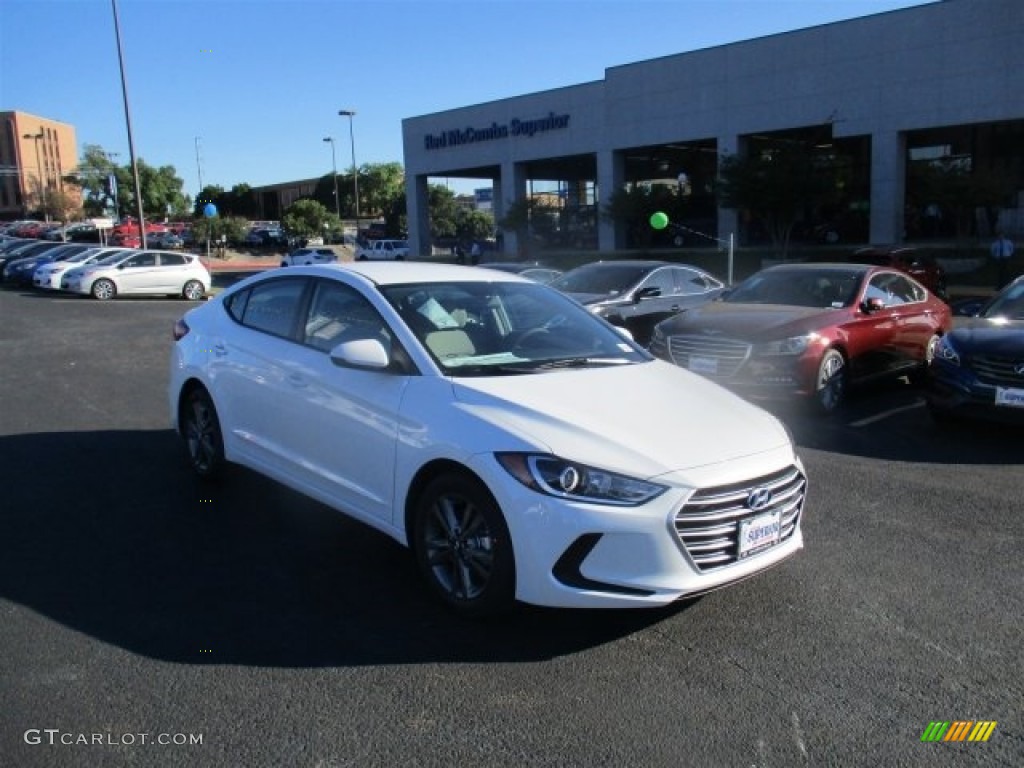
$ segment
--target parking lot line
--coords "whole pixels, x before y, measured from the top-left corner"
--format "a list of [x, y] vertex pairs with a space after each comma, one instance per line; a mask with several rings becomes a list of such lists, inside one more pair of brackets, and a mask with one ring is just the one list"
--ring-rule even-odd
[[849, 426], [857, 428], [869, 425], [887, 418], [893, 415], [921, 407], [925, 405], [925, 401], [919, 398], [910, 404], [890, 409], [866, 418], [849, 423]]

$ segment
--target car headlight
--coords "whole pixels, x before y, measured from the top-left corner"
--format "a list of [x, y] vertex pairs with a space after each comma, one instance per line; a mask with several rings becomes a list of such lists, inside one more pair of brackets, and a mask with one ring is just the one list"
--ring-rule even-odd
[[793, 356], [802, 354], [809, 346], [819, 338], [818, 334], [812, 333], [774, 341], [761, 343], [756, 346], [756, 353], [765, 356]]
[[934, 353], [935, 358], [956, 366], [960, 366], [961, 362], [959, 354], [953, 345], [948, 335], [940, 337]]
[[666, 490], [665, 486], [573, 462], [546, 454], [497, 453], [496, 458], [503, 468], [517, 480], [530, 489], [563, 499], [619, 506], [638, 506], [655, 498]]

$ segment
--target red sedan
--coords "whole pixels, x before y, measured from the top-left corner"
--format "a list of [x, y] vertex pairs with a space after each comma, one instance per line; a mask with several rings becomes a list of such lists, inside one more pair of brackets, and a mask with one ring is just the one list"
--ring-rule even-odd
[[906, 376], [921, 381], [938, 342], [952, 327], [951, 309], [910, 276], [893, 268], [846, 264], [795, 264], [766, 268], [734, 287], [723, 299], [677, 315], [656, 325], [650, 346], [652, 354], [750, 396], [798, 395], [807, 398], [822, 412], [831, 413], [841, 405], [849, 386], [878, 378]]

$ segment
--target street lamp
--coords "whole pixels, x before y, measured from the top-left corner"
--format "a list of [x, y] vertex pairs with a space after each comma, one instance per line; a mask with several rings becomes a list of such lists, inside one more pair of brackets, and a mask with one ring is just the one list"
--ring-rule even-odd
[[41, 196], [41, 206], [43, 210], [45, 220], [49, 222], [49, 214], [47, 210], [46, 189], [46, 183], [43, 178], [40, 152], [39, 147], [39, 140], [46, 138], [44, 133], [41, 128], [38, 134], [24, 134], [22, 138], [29, 139], [33, 139], [35, 144], [35, 150], [37, 161], [37, 178], [39, 185]]
[[335, 148], [335, 141], [333, 137], [325, 137], [322, 141], [331, 143], [332, 162], [334, 189], [334, 195], [336, 214], [340, 221], [340, 204], [338, 188]]
[[340, 110], [338, 114], [349, 118], [350, 130], [351, 160], [352, 164], [355, 202], [355, 213], [357, 237], [359, 232], [360, 206], [358, 183], [358, 173], [356, 163], [354, 144], [354, 139], [353, 118], [357, 113], [353, 110]]

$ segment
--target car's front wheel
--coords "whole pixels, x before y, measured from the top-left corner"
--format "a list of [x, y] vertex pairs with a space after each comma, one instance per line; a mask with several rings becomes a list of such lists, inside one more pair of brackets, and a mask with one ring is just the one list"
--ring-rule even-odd
[[819, 362], [815, 382], [814, 403], [820, 413], [829, 415], [837, 411], [844, 401], [846, 393], [847, 381], [847, 370], [845, 358], [840, 351], [831, 348], [826, 350]]
[[450, 607], [461, 613], [478, 616], [494, 614], [509, 609], [514, 602], [515, 574], [514, 553], [508, 528], [497, 504], [485, 487], [476, 479], [462, 473], [447, 473], [432, 480], [419, 498], [416, 506], [411, 541], [420, 570], [433, 592]]
[[112, 281], [108, 279], [102, 278], [95, 281], [91, 288], [91, 293], [92, 297], [98, 300], [108, 300], [113, 298], [116, 294], [116, 287]]
[[220, 473], [225, 462], [222, 433], [217, 412], [211, 398], [205, 389], [198, 387], [189, 392], [184, 404], [181, 421], [181, 433], [184, 440], [190, 465], [197, 475], [205, 479], [213, 478]]

